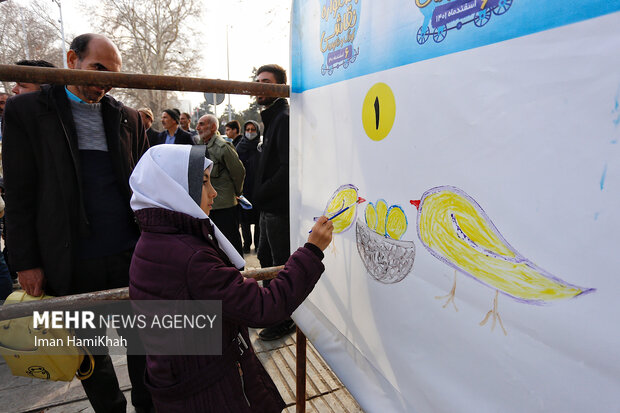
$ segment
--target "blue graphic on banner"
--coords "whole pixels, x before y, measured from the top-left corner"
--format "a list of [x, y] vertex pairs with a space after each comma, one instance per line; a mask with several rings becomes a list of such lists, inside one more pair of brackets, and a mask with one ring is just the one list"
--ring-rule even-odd
[[516, 38], [620, 11], [620, 0], [384, 0], [380, 1], [344, 0], [294, 0], [293, 5], [291, 39], [292, 77], [292, 92], [297, 93], [349, 79], [401, 66]]
[[[501, 15], [507, 12], [512, 5], [513, 0], [458, 0], [445, 4], [440, 4], [433, 2], [420, 9], [424, 17], [424, 21], [418, 30], [416, 37], [417, 42], [421, 45], [425, 43], [431, 36], [436, 43], [442, 42], [446, 37], [449, 31], [454, 29], [461, 30], [464, 25], [473, 22], [476, 27], [483, 27], [488, 23], [493, 15]], [[455, 22], [457, 23], [452, 25], [449, 24]]]
[[321, 70], [321, 74], [329, 73], [330, 75], [333, 73], [333, 69], [342, 66], [346, 69], [350, 63], [353, 63], [356, 59], [359, 53], [359, 49], [353, 50], [351, 45], [344, 48], [327, 54], [327, 66], [323, 66]]
[[321, 75], [332, 75], [335, 69], [341, 68], [346, 69], [354, 62], [359, 54], [359, 48], [353, 47], [358, 29], [359, 23], [361, 4], [361, 0], [318, 0], [321, 4], [320, 43], [320, 47], [321, 53], [325, 56], [325, 60], [321, 68]]

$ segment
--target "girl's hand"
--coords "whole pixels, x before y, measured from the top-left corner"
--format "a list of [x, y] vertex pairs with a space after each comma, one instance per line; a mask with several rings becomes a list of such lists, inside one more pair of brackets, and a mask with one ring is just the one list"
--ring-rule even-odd
[[326, 216], [320, 216], [314, 225], [310, 234], [309, 234], [307, 242], [312, 243], [323, 251], [325, 250], [330, 243], [332, 239], [333, 225], [332, 221], [328, 220]]

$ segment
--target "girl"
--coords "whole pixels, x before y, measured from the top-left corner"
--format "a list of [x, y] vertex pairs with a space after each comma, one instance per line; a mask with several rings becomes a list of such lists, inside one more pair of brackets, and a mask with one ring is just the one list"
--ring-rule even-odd
[[[280, 412], [285, 405], [275, 386], [252, 349], [247, 327], [264, 327], [276, 324], [289, 317], [312, 290], [323, 271], [322, 252], [331, 242], [333, 226], [327, 218], [321, 217], [313, 227], [306, 244], [293, 253], [280, 273], [266, 288], [260, 287], [255, 280], [244, 278], [239, 271], [246, 263], [208, 217], [216, 193], [209, 179], [212, 162], [205, 156], [205, 146], [173, 145], [158, 145], [148, 150], [137, 165], [130, 179], [133, 194], [131, 204], [143, 232], [134, 253], [130, 271], [130, 295], [132, 300], [222, 300], [222, 356], [194, 355], [179, 356], [147, 355], [146, 381], [158, 412]], [[149, 338], [143, 337], [148, 349]]]

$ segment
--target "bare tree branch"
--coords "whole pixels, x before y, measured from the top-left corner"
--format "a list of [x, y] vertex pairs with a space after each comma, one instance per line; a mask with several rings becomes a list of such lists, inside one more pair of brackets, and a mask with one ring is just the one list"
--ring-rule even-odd
[[[63, 58], [61, 46], [60, 30], [49, 17], [41, 17], [45, 15], [51, 15], [51, 9], [36, 0], [28, 7], [23, 7], [12, 1], [0, 3], [0, 52], [0, 64], [13, 64], [19, 60], [26, 59], [26, 45], [28, 46], [29, 58], [45, 60], [61, 68]], [[3, 90], [8, 91], [12, 88], [13, 84], [9, 82], [2, 82]]]
[[[200, 0], [100, 0], [95, 7], [82, 6], [87, 14], [93, 16], [93, 22], [99, 32], [109, 37], [121, 50], [123, 61], [123, 72], [165, 75], [192, 76], [198, 72], [198, 62], [195, 44], [196, 32], [191, 27], [196, 24], [200, 11]], [[145, 106], [150, 107], [156, 115], [166, 108], [177, 104], [175, 94], [167, 91], [139, 90], [118, 89], [113, 92], [128, 104], [136, 107]]]

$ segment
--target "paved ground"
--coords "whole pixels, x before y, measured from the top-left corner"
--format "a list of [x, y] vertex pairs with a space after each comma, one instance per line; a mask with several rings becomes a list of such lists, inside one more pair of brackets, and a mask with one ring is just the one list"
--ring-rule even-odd
[[[53, 382], [12, 376], [4, 360], [0, 358], [0, 413], [17, 413], [34, 412], [61, 413], [93, 412], [79, 383], [76, 379], [69, 383], [63, 382]], [[306, 412], [362, 412], [362, 410], [310, 343], [307, 349], [307, 361]], [[295, 413], [295, 360], [296, 354], [295, 335], [271, 342], [263, 342], [258, 339], [256, 330], [251, 330], [252, 342], [259, 358], [275, 382], [287, 406], [286, 413]], [[121, 387], [129, 402], [130, 396], [130, 383], [128, 377], [125, 356], [112, 356]], [[248, 268], [259, 267], [254, 253], [246, 257]], [[134, 412], [131, 407], [127, 412]]]

